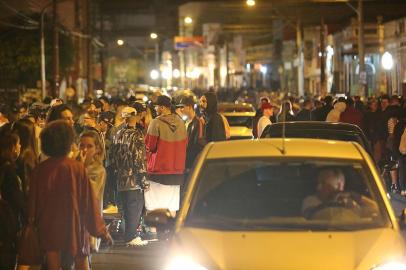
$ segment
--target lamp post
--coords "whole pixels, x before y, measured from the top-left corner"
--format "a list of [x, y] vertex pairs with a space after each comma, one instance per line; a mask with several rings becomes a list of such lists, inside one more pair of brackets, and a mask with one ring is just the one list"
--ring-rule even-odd
[[382, 57], [382, 67], [385, 69], [386, 73], [387, 95], [392, 95], [392, 89], [391, 76], [391, 72], [394, 63], [392, 55], [388, 52], [385, 52]]

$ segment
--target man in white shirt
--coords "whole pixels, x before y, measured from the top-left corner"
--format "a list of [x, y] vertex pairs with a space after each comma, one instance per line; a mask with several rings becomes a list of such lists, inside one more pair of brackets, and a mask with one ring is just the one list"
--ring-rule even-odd
[[271, 104], [269, 103], [264, 103], [263, 105], [262, 103], [261, 109], [263, 112], [263, 116], [259, 119], [257, 127], [258, 133], [258, 138], [260, 138], [265, 127], [272, 124], [270, 118], [273, 114], [273, 108]]

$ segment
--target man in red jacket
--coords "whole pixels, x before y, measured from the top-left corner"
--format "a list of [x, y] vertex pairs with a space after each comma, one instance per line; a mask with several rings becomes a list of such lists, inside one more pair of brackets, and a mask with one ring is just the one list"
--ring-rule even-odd
[[151, 121], [146, 135], [147, 161], [147, 167], [148, 177], [150, 181], [150, 189], [145, 192], [145, 206], [148, 211], [159, 209], [166, 209], [170, 210], [173, 216], [179, 210], [180, 198], [180, 187], [183, 183], [185, 166], [187, 141], [187, 134], [184, 122], [177, 114], [171, 112], [171, 99], [166, 96], [159, 96], [157, 100], [156, 109], [159, 116]]

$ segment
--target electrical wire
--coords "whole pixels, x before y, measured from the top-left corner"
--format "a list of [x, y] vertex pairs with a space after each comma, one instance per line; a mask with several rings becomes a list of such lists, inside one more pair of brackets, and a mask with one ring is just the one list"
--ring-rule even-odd
[[0, 3], [4, 4], [2, 5], [4, 6], [8, 9], [12, 11], [21, 17], [27, 20], [26, 22], [27, 22], [34, 25], [39, 25], [39, 23], [31, 18], [22, 13], [5, 2], [6, 1], [0, 0]]
[[19, 29], [28, 30], [33, 30], [38, 29], [38, 26], [24, 26], [11, 23], [2, 21], [0, 21], [0, 24], [6, 26], [15, 28]]

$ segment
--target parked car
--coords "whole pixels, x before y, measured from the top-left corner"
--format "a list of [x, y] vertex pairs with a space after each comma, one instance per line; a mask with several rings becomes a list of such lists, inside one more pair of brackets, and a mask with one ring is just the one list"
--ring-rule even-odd
[[[182, 206], [177, 218], [168, 250], [168, 256], [164, 269], [170, 270], [179, 269], [219, 270], [234, 269], [265, 269], [362, 270], [405, 269], [405, 243], [400, 233], [405, 223], [404, 218], [397, 220], [372, 159], [362, 146], [355, 142], [309, 139], [279, 139], [245, 140], [211, 143], [207, 145], [201, 154], [189, 179]], [[148, 215], [147, 222], [164, 227], [172, 222], [161, 210]]]
[[283, 126], [285, 126], [285, 138], [307, 138], [324, 139], [344, 141], [357, 142], [372, 156], [372, 149], [369, 141], [361, 129], [355, 125], [344, 123], [339, 123], [315, 121], [300, 121], [296, 122], [275, 123], [266, 127], [262, 133], [261, 138], [278, 138], [282, 137]]
[[240, 139], [248, 139], [253, 137], [252, 132], [252, 124], [254, 116], [255, 116], [255, 112], [226, 112], [221, 114], [226, 117], [226, 118], [230, 127], [230, 138], [231, 140]]
[[218, 112], [221, 113], [227, 113], [232, 112], [236, 113], [247, 112], [255, 112], [255, 109], [252, 104], [246, 103], [229, 103], [223, 102], [225, 103], [219, 103], [218, 106]]

